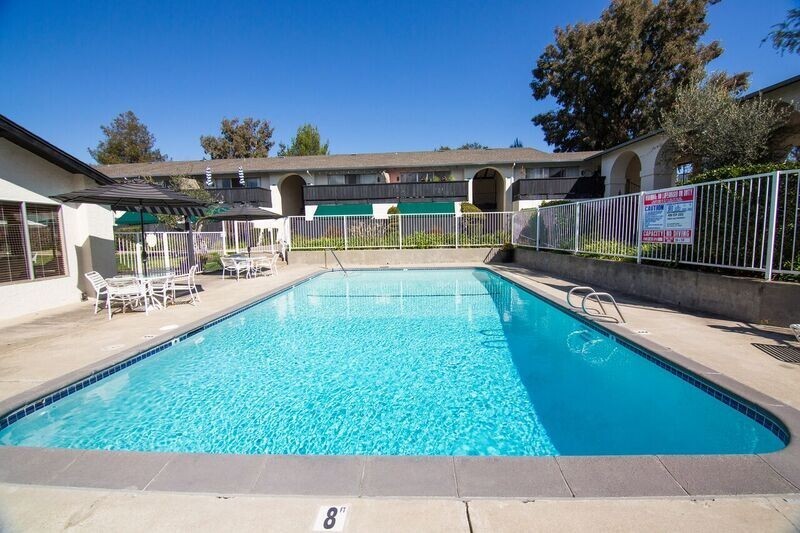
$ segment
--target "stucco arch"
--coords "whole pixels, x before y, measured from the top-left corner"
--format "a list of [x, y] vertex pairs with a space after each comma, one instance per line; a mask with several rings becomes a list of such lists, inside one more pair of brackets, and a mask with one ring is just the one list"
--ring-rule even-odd
[[484, 211], [501, 211], [505, 210], [505, 179], [500, 171], [493, 167], [485, 167], [478, 170], [472, 177], [470, 185], [472, 196], [472, 203]]
[[611, 191], [611, 195], [625, 194], [641, 191], [642, 162], [636, 152], [629, 150], [619, 154], [613, 162], [611, 167], [610, 176], [610, 181], [616, 189]]
[[667, 141], [659, 147], [655, 159], [653, 171], [653, 189], [660, 189], [674, 186], [676, 177], [675, 172], [675, 150], [672, 141]]
[[305, 210], [304, 206], [303, 191], [303, 187], [306, 183], [305, 179], [298, 174], [290, 174], [281, 178], [277, 184], [281, 200], [281, 214], [284, 216], [293, 216], [304, 215]]

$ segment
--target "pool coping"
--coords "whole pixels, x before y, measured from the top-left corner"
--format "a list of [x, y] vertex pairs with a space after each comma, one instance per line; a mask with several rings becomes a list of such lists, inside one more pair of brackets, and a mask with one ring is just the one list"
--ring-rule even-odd
[[[518, 457], [250, 455], [116, 451], [0, 446], [0, 482], [94, 488], [226, 494], [263, 494], [287, 496], [393, 497], [455, 498], [460, 499], [493, 498], [523, 499], [589, 497], [677, 497], [800, 493], [800, 441], [792, 437], [785, 449], [765, 454], [720, 455], [653, 455]], [[558, 299], [541, 291], [524, 274], [505, 272], [490, 264], [486, 265], [362, 268], [352, 270], [485, 268], [597, 329], [603, 330], [754, 405], [782, 423], [793, 437], [800, 435], [800, 411], [619, 325], [578, 313]], [[162, 337], [137, 345], [0, 402], [0, 414], [4, 416], [73, 384], [104, 371], [150, 351], [156, 353], [176, 340], [329, 271], [308, 274], [179, 328]]]

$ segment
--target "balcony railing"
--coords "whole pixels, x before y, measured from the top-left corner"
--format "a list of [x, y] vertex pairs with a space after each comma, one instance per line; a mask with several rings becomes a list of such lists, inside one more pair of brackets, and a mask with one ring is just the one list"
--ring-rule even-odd
[[271, 191], [269, 189], [257, 187], [247, 188], [216, 188], [206, 189], [216, 201], [228, 204], [241, 203], [246, 203], [256, 205], [262, 207], [272, 207]]
[[383, 203], [425, 201], [466, 201], [468, 197], [468, 181], [453, 181], [450, 182], [392, 183], [345, 185], [320, 185], [303, 187], [304, 200], [305, 204], [317, 204], [369, 202]]
[[592, 176], [590, 177], [522, 179], [515, 182], [512, 187], [512, 197], [514, 201], [523, 200], [569, 199], [582, 199], [603, 197], [605, 190], [605, 176]]

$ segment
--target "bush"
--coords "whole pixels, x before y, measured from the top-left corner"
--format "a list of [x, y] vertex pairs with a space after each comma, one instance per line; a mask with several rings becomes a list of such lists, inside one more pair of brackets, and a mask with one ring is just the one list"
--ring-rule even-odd
[[220, 259], [220, 255], [217, 253], [211, 253], [207, 255], [200, 255], [198, 259], [201, 265], [202, 271], [205, 273], [216, 272], [222, 270], [222, 265]]
[[547, 200], [542, 202], [539, 206], [539, 208], [549, 207], [566, 204], [572, 203], [572, 201], [568, 200]]
[[741, 165], [730, 165], [699, 173], [686, 181], [690, 184], [702, 183], [753, 175], [769, 173], [781, 170], [793, 170], [800, 167], [800, 162], [786, 162], [782, 163], [772, 163]]
[[482, 213], [482, 210], [473, 204], [468, 202], [462, 202], [461, 205], [461, 213]]

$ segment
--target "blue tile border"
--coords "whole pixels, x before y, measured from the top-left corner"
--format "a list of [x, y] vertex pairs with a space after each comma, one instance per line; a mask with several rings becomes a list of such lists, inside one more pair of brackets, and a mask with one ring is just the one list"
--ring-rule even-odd
[[[610, 331], [584, 316], [574, 312], [567, 313], [598, 333], [615, 340], [619, 344], [748, 417], [774, 434], [786, 445], [790, 443], [790, 435], [786, 426], [761, 408], [739, 397], [629, 341]], [[110, 376], [130, 366], [181, 342], [219, 323], [262, 303], [266, 300], [283, 293], [322, 274], [322, 272], [270, 293], [237, 309], [226, 313], [149, 349], [73, 383], [59, 389], [45, 396], [18, 408], [0, 418], [0, 430], [56, 401]], [[499, 277], [563, 312], [569, 311], [517, 282], [491, 269], [483, 267], [467, 267], [479, 270], [484, 270]], [[383, 271], [404, 269], [381, 269], [350, 269]], [[426, 270], [443, 270], [443, 268], [430, 268]], [[466, 267], [452, 267], [448, 269], [468, 268]]]
[[630, 342], [615, 336], [615, 341], [628, 349], [716, 399], [745, 415], [777, 436], [783, 443], [788, 445], [790, 438], [788, 430], [783, 424], [759, 407], [725, 390], [698, 376], [688, 372], [654, 354], [650, 353]]
[[770, 413], [758, 406], [720, 387], [640, 346], [635, 343], [625, 339], [585, 316], [558, 304], [515, 281], [491, 269], [485, 269], [513, 284], [547, 304], [565, 313], [578, 320], [591, 329], [607, 337], [686, 382], [743, 414], [775, 435], [787, 446], [791, 439], [789, 429]]

